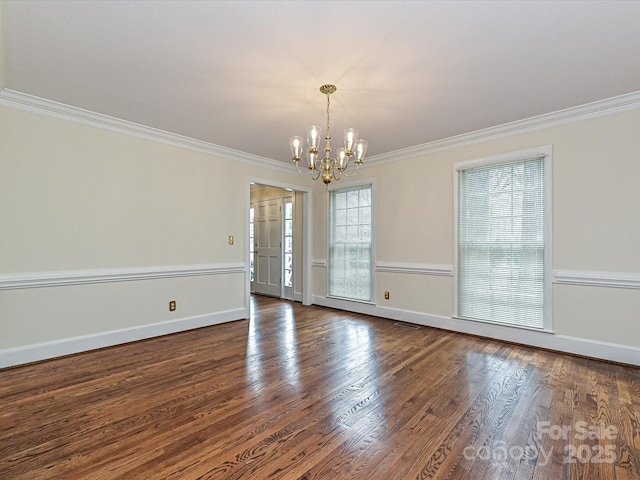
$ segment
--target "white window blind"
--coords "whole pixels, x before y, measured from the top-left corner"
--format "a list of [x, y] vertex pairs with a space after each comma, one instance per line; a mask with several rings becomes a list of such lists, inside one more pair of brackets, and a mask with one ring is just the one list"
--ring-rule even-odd
[[545, 325], [545, 192], [544, 157], [458, 170], [458, 230], [457, 313], [460, 317], [542, 329]]
[[372, 296], [371, 250], [372, 236], [372, 185], [364, 185], [355, 187], [335, 190], [331, 192], [330, 203], [331, 207], [330, 224], [329, 269], [329, 296], [364, 301], [370, 301]]

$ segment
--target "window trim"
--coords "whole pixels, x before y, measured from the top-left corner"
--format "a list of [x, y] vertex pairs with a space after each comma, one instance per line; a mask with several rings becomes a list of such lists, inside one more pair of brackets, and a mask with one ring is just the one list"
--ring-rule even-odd
[[[375, 178], [362, 178], [355, 180], [346, 182], [340, 181], [327, 185], [327, 192], [330, 193], [326, 196], [327, 214], [327, 235], [326, 254], [327, 264], [326, 287], [326, 297], [332, 299], [370, 305], [375, 305], [376, 293], [376, 280], [375, 275], [376, 253], [375, 245], [376, 219], [376, 183]], [[330, 252], [333, 232], [332, 227], [332, 217], [333, 213], [331, 205], [331, 191], [347, 189], [369, 185], [371, 189], [371, 246], [370, 244], [371, 256], [370, 272], [371, 278], [371, 300], [366, 300], [354, 299], [336, 296], [329, 294], [330, 260]]]
[[[520, 329], [547, 332], [553, 332], [553, 314], [552, 281], [553, 270], [552, 261], [553, 257], [552, 252], [552, 214], [553, 192], [552, 187], [553, 145], [543, 145], [522, 150], [485, 157], [455, 162], [453, 166], [453, 186], [454, 240], [453, 291], [454, 309], [453, 318], [464, 320], [503, 326]], [[543, 157], [544, 169], [544, 178], [545, 198], [544, 213], [545, 217], [544, 224], [545, 233], [544, 240], [545, 244], [544, 265], [544, 307], [543, 311], [544, 325], [542, 329], [513, 324], [487, 321], [459, 316], [458, 311], [458, 289], [459, 253], [458, 249], [459, 235], [458, 229], [459, 215], [459, 172], [474, 168], [508, 163]]]

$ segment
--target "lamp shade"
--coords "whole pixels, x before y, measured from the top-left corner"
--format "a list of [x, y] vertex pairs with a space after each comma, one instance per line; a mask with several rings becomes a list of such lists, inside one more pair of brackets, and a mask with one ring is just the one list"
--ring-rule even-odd
[[318, 153], [309, 151], [307, 152], [307, 156], [308, 166], [309, 170], [313, 170], [316, 162], [318, 159]]
[[309, 149], [313, 151], [317, 153], [321, 135], [321, 128], [316, 125], [307, 127], [307, 138]]
[[290, 145], [292, 156], [294, 161], [299, 161], [302, 155], [304, 148], [304, 141], [303, 137], [299, 136], [291, 136], [290, 139]]
[[354, 149], [357, 143], [359, 134], [358, 130], [352, 128], [344, 129], [344, 143], [345, 153], [349, 156], [353, 155]]
[[349, 161], [349, 157], [346, 155], [345, 150], [344, 148], [339, 148], [336, 152], [337, 156], [336, 157], [338, 170], [342, 171], [346, 169], [348, 165]]
[[356, 147], [355, 154], [355, 163], [357, 164], [361, 164], [366, 154], [368, 143], [367, 141], [363, 140], [358, 140]]

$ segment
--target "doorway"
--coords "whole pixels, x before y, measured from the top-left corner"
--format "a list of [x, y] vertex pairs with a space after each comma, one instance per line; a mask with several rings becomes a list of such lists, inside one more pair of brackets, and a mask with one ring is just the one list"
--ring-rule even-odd
[[254, 293], [268, 295], [301, 302], [306, 305], [311, 304], [310, 276], [310, 232], [311, 226], [309, 209], [311, 193], [311, 188], [292, 185], [283, 185], [276, 182], [249, 179], [248, 192], [248, 246], [247, 250], [248, 270], [248, 278], [247, 305], [249, 305], [249, 294]]

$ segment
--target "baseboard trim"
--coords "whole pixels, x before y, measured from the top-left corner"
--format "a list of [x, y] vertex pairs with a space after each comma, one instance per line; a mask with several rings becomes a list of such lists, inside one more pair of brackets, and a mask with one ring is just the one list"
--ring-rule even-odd
[[223, 323], [246, 318], [246, 312], [244, 308], [206, 314], [168, 321], [88, 335], [7, 349], [0, 351], [0, 369], [54, 358], [146, 339], [179, 332]]
[[542, 331], [538, 332], [531, 330], [459, 319], [450, 317], [426, 314], [418, 312], [334, 299], [314, 295], [312, 304], [359, 313], [410, 323], [494, 339], [571, 354], [631, 365], [640, 366], [640, 349], [628, 346], [568, 336]]

